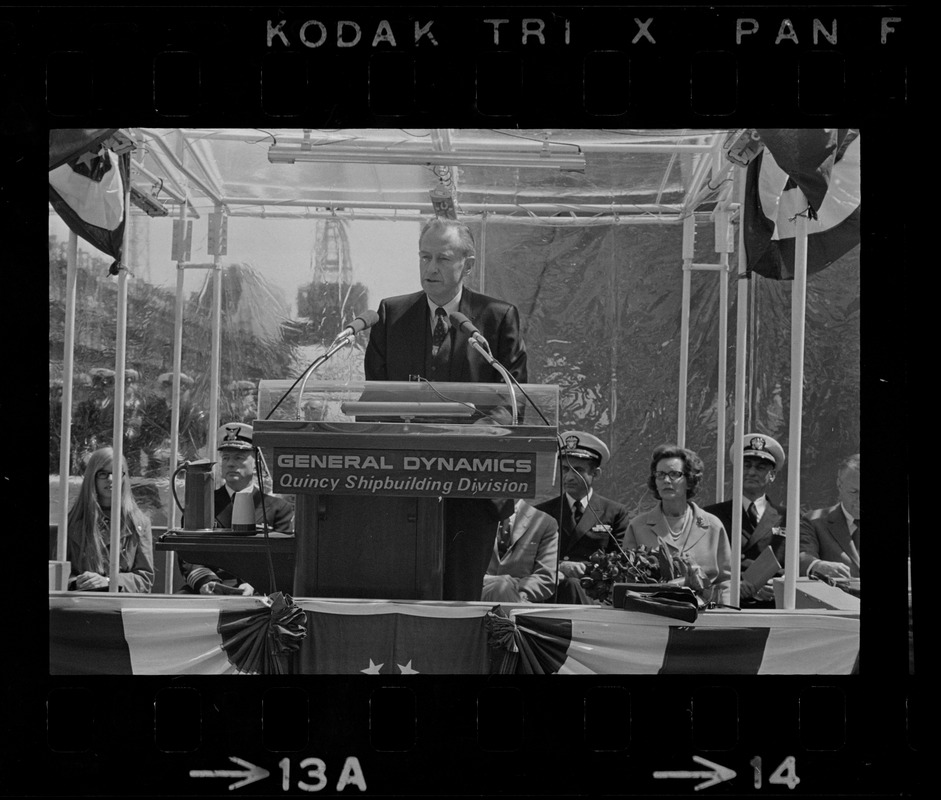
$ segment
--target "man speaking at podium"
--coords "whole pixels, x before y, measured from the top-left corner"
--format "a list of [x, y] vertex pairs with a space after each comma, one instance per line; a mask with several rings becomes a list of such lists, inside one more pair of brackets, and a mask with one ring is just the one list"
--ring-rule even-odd
[[[471, 231], [465, 224], [453, 219], [433, 218], [424, 224], [419, 237], [420, 278], [423, 291], [381, 300], [378, 322], [372, 327], [364, 361], [366, 381], [406, 381], [420, 377], [434, 382], [503, 383], [502, 377], [469, 343], [468, 335], [450, 324], [449, 314], [457, 311], [466, 316], [486, 339], [496, 360], [520, 383], [527, 382], [527, 357], [520, 331], [519, 311], [513, 304], [474, 292], [463, 285], [474, 266], [477, 252]], [[483, 577], [488, 565], [499, 522], [513, 514], [513, 501], [500, 502], [455, 498], [444, 502], [445, 531], [443, 600], [479, 601]]]

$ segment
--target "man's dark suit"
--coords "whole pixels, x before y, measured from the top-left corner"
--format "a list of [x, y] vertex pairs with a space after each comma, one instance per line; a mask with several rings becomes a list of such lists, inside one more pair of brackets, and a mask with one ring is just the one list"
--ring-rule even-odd
[[[383, 299], [378, 309], [379, 320], [371, 329], [364, 361], [366, 381], [407, 381], [415, 375], [439, 381], [474, 383], [503, 383], [503, 378], [468, 342], [469, 338], [464, 331], [451, 326], [449, 333], [451, 354], [450, 363], [442, 375], [431, 376], [431, 336], [430, 309], [424, 292]], [[444, 502], [445, 530], [443, 600], [479, 601], [484, 574], [488, 566], [499, 521], [509, 517], [513, 508], [512, 500], [504, 503], [457, 498]], [[527, 382], [527, 356], [521, 336], [518, 310], [510, 303], [474, 292], [464, 286], [458, 308], [488, 341], [493, 355], [521, 384]]]
[[[741, 521], [742, 527], [742, 546], [741, 569], [742, 574], [759, 557], [766, 547], [771, 546], [778, 561], [783, 565], [785, 556], [785, 536], [773, 536], [772, 528], [785, 526], [786, 506], [779, 506], [766, 496], [767, 506], [756, 527], [743, 509]], [[731, 543], [732, 529], [733, 501], [729, 500], [708, 506], [703, 509], [717, 517], [722, 523]], [[757, 608], [775, 608], [774, 600], [767, 601], [746, 599], [741, 601], [742, 607]], [[778, 575], [784, 575], [782, 570]]]
[[[273, 495], [265, 494], [263, 509], [261, 492], [257, 486], [253, 490], [253, 498], [255, 521], [258, 526], [267, 518], [270, 531], [291, 532], [294, 509], [290, 503]], [[211, 581], [217, 581], [233, 587], [237, 586], [243, 582], [238, 576], [218, 566], [192, 564], [180, 558], [178, 563], [187, 588], [194, 592], [198, 592], [201, 586]], [[221, 529], [230, 529], [233, 509], [232, 502], [226, 487], [222, 486], [214, 492], [214, 507], [216, 523]]]
[[[364, 361], [366, 381], [408, 381], [410, 376], [417, 375], [428, 378], [427, 365], [431, 342], [430, 312], [425, 292], [383, 299], [378, 310], [379, 321], [372, 327]], [[518, 310], [512, 304], [474, 292], [464, 287], [458, 310], [470, 320], [487, 340], [495, 358], [522, 384], [527, 380], [526, 353], [521, 336]], [[463, 330], [456, 330], [451, 326], [452, 350], [449, 373], [438, 380], [472, 383], [503, 383], [502, 377], [469, 343], [469, 338]]]
[[[602, 548], [607, 552], [617, 549], [616, 542], [621, 540], [627, 529], [629, 521], [626, 507], [593, 491], [589, 500], [589, 508], [586, 508], [578, 524], [574, 525], [572, 510], [567, 497], [553, 497], [535, 507], [557, 520], [560, 529], [559, 560], [587, 561], [591, 554]], [[555, 602], [564, 603], [591, 604], [592, 602], [582, 588], [578, 579], [567, 578], [560, 580]], [[593, 532], [592, 528], [600, 524], [611, 526], [611, 535]]]
[[803, 577], [814, 560], [819, 560], [844, 563], [850, 567], [851, 578], [859, 578], [860, 562], [859, 554], [853, 542], [841, 504], [835, 506], [812, 511], [802, 517], [800, 531], [800, 573]]

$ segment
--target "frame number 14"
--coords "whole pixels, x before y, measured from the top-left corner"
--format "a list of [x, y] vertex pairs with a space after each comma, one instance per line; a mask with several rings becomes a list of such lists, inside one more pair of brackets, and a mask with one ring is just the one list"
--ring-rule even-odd
[[[785, 785], [792, 790], [800, 783], [800, 779], [796, 773], [796, 759], [791, 756], [787, 756], [774, 771], [767, 781], [771, 784], [780, 785]], [[762, 786], [763, 775], [762, 770], [762, 760], [760, 756], [756, 756], [749, 762], [753, 769], [754, 779], [754, 787], [759, 790]]]

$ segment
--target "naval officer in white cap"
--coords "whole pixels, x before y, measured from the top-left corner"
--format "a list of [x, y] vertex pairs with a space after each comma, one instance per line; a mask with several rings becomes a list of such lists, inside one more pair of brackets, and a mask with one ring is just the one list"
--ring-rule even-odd
[[[784, 448], [772, 437], [757, 432], [744, 435], [741, 456], [743, 465], [742, 508], [741, 570], [743, 574], [767, 547], [771, 546], [779, 564], [784, 562], [786, 506], [776, 504], [768, 494], [778, 472], [785, 466]], [[743, 608], [771, 608], [775, 607], [773, 587], [770, 581], [758, 586], [742, 581], [739, 601]], [[733, 499], [703, 508], [720, 519], [731, 541], [732, 530]], [[730, 462], [734, 463], [739, 456], [733, 443], [729, 451]], [[783, 569], [778, 571], [778, 575], [783, 575]]]
[[626, 506], [595, 493], [592, 485], [610, 458], [609, 449], [600, 438], [588, 432], [571, 430], [561, 434], [560, 461], [562, 494], [540, 504], [535, 508], [552, 516], [559, 524], [560, 535], [559, 544], [558, 587], [555, 603], [593, 604], [581, 585], [580, 579], [585, 575], [590, 556], [599, 549], [606, 551], [617, 549], [617, 543], [628, 527], [628, 514]]
[[[283, 499], [267, 493], [263, 495], [261, 490], [253, 481], [256, 470], [252, 427], [246, 423], [237, 422], [224, 425], [218, 430], [217, 439], [220, 472], [224, 482], [214, 493], [215, 524], [218, 528], [231, 529], [235, 493], [251, 493], [255, 523], [262, 526], [266, 518], [271, 531], [291, 532], [294, 510], [292, 505]], [[200, 593], [231, 593], [232, 589], [241, 590], [242, 594], [251, 595], [255, 588], [219, 566], [190, 564], [181, 558], [179, 562], [182, 575], [190, 591]]]

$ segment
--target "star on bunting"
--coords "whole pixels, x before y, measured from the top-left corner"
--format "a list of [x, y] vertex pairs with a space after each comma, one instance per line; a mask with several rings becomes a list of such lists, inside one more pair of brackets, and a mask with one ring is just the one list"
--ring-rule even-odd
[[360, 671], [361, 673], [368, 674], [380, 674], [380, 669], [385, 663], [375, 664], [370, 657], [369, 663], [369, 667]]
[[397, 664], [400, 670], [401, 674], [421, 674], [416, 670], [412, 669], [412, 660], [409, 660], [407, 664], [403, 665]]
[[76, 159], [76, 164], [83, 164], [90, 169], [95, 159], [103, 155], [104, 147], [99, 147], [97, 151], [87, 151]]

